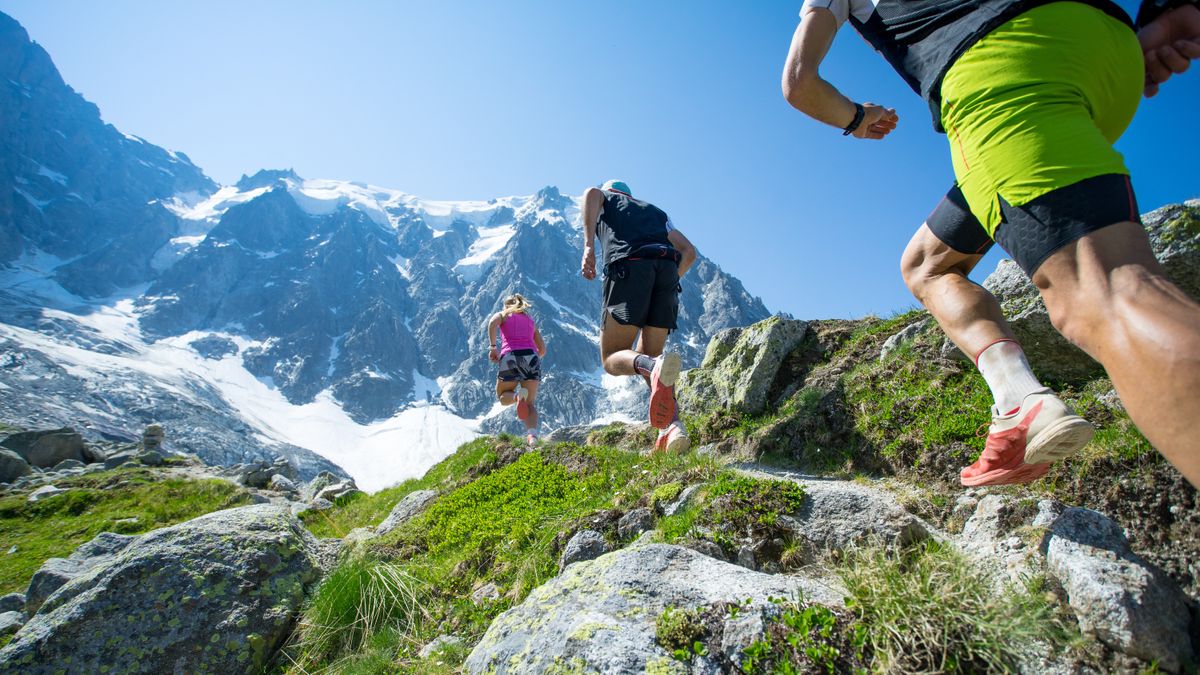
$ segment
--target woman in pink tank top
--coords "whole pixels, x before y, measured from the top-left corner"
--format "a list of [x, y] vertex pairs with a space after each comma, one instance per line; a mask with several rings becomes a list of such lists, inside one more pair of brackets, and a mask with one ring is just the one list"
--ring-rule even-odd
[[[503, 310], [493, 315], [488, 324], [489, 348], [489, 359], [499, 365], [496, 387], [497, 398], [503, 406], [516, 405], [517, 416], [525, 425], [527, 442], [531, 445], [537, 442], [538, 417], [535, 403], [541, 372], [541, 360], [546, 350], [544, 341], [532, 318], [527, 314], [530, 304], [521, 294], [514, 294], [504, 299]], [[500, 348], [496, 347], [496, 332], [500, 333]]]

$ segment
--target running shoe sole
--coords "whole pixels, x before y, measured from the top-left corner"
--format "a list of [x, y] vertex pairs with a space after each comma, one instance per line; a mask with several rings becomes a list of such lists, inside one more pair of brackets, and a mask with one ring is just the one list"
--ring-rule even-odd
[[1028, 483], [1043, 477], [1049, 471], [1050, 463], [1030, 464], [1026, 463], [1014, 468], [997, 469], [972, 477], [967, 477], [960, 475], [961, 484], [968, 487], [985, 486], [992, 486]]
[[1091, 424], [1082, 418], [1072, 415], [1056, 421], [1039, 432], [1032, 442], [1027, 445], [1024, 459], [1027, 464], [1046, 464], [1064, 459], [1078, 453], [1093, 437], [1095, 430]]
[[669, 438], [665, 446], [665, 451], [678, 454], [686, 453], [690, 447], [690, 440], [685, 434], [675, 434]]
[[664, 429], [674, 420], [676, 411], [676, 403], [673, 389], [681, 369], [681, 361], [679, 355], [669, 351], [658, 358], [650, 379], [651, 391], [649, 406], [649, 420], [652, 427], [659, 429]]
[[524, 421], [530, 416], [530, 407], [527, 398], [527, 393], [523, 388], [517, 396], [516, 412], [518, 419]]

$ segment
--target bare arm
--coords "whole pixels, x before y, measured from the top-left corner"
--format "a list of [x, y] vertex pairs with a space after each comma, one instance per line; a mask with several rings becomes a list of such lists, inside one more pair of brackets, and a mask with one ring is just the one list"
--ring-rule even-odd
[[[782, 75], [782, 91], [789, 104], [812, 118], [838, 128], [845, 128], [855, 119], [856, 104], [819, 75], [819, 66], [828, 53], [838, 29], [837, 17], [830, 10], [823, 8], [808, 8], [794, 34]], [[898, 117], [893, 109], [865, 103], [863, 121], [852, 134], [855, 138], [881, 139], [897, 126]]]
[[535, 329], [534, 340], [537, 351], [539, 357], [544, 357], [546, 352], [546, 346], [539, 329]]
[[603, 193], [595, 188], [588, 188], [584, 195], [581, 211], [581, 225], [583, 230], [584, 248], [581, 264], [581, 275], [586, 279], [591, 280], [595, 278], [596, 274], [595, 247], [595, 226], [599, 218], [603, 202]]
[[681, 279], [697, 258], [697, 251], [693, 244], [677, 229], [672, 229], [668, 234], [668, 239], [674, 248], [679, 251], [681, 255], [681, 259], [678, 266], [678, 273]]
[[495, 362], [499, 361], [499, 355], [496, 348], [496, 333], [503, 318], [502, 313], [495, 313], [489, 321], [488, 328], [489, 360]]

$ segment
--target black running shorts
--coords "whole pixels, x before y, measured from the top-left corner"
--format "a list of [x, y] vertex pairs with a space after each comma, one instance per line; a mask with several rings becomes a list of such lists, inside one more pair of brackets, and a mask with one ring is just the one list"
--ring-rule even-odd
[[499, 364], [500, 369], [497, 378], [500, 382], [534, 381], [540, 380], [540, 359], [534, 350], [523, 349], [511, 351], [501, 356]]
[[[1030, 276], [1052, 254], [1086, 235], [1103, 228], [1123, 221], [1141, 222], [1135, 197], [1128, 176], [1121, 174], [1108, 174], [1086, 179], [1042, 195], [1021, 206], [1013, 206], [999, 196], [1002, 219], [996, 230], [996, 240], [1021, 268]], [[962, 193], [956, 184], [947, 194], [927, 219], [926, 224], [938, 239], [956, 251], [969, 254], [985, 254], [993, 243], [982, 225], [969, 209]]]
[[[641, 327], [652, 327], [673, 330], [677, 328], [677, 318], [681, 288], [677, 263], [670, 259], [657, 258], [653, 259], [624, 259], [609, 264], [605, 270], [604, 287], [603, 314], [611, 315], [619, 324]], [[601, 325], [605, 322], [602, 314]]]

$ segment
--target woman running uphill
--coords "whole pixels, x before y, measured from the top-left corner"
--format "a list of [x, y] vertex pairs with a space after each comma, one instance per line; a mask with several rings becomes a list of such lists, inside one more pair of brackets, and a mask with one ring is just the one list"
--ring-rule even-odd
[[[533, 320], [527, 314], [530, 305], [521, 294], [512, 294], [504, 300], [502, 311], [497, 313], [490, 319], [488, 327], [489, 346], [489, 360], [500, 365], [496, 386], [497, 397], [502, 405], [507, 406], [517, 403], [517, 416], [526, 426], [526, 440], [531, 445], [537, 441], [538, 418], [535, 401], [540, 379], [540, 358], [544, 356], [546, 350], [544, 341]], [[497, 328], [501, 338], [501, 345], [498, 352], [495, 345]]]

